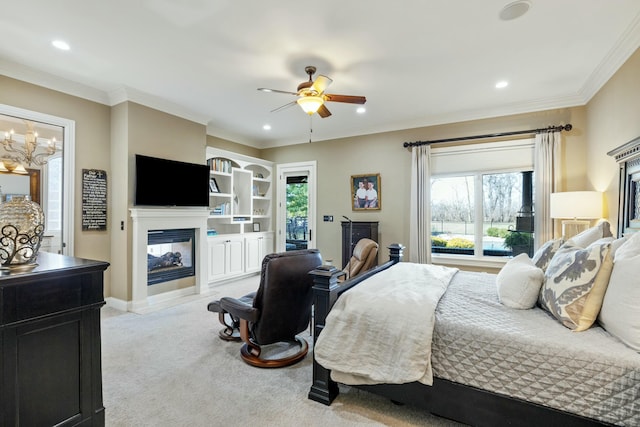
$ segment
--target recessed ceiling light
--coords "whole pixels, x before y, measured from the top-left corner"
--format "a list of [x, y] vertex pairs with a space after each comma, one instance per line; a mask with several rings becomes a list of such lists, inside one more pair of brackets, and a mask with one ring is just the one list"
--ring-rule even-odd
[[499, 89], [504, 88], [508, 86], [508, 82], [506, 81], [500, 81], [495, 84], [495, 87]]
[[61, 50], [66, 50], [64, 51], [70, 50], [70, 48], [69, 44], [61, 40], [54, 40], [53, 42], [52, 40], [52, 45], [57, 48]]
[[271, 130], [271, 126], [269, 124], [265, 124], [263, 127], [263, 129], [267, 131], [270, 130]]
[[499, 14], [499, 18], [504, 21], [514, 20], [522, 16], [527, 13], [531, 6], [531, 2], [524, 0], [520, 0], [508, 4], [501, 10]]
[[359, 114], [364, 114], [366, 112], [366, 108], [364, 107], [358, 107], [356, 111]]

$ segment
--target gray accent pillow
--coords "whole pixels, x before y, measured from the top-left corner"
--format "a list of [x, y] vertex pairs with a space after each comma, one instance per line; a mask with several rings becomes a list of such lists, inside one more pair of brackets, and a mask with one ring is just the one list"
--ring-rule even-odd
[[550, 240], [543, 244], [534, 254], [532, 260], [535, 265], [544, 271], [546, 271], [550, 261], [558, 250], [564, 243], [564, 239], [553, 239], [555, 240]]
[[599, 313], [608, 283], [613, 264], [610, 254], [610, 243], [600, 244], [594, 244], [585, 248], [576, 245], [570, 240], [561, 247], [553, 257], [545, 273], [545, 278], [540, 294], [541, 306], [547, 310], [565, 326], [575, 331], [582, 331], [587, 329], [592, 325]]

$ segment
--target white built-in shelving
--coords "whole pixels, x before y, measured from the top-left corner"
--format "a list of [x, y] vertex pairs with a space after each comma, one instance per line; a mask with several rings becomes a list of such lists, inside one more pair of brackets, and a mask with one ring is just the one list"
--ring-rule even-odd
[[210, 214], [208, 220], [210, 265], [209, 266], [209, 281], [214, 282], [258, 271], [262, 258], [273, 250], [272, 211], [272, 180], [273, 166], [271, 162], [207, 146], [207, 163], [210, 167]]

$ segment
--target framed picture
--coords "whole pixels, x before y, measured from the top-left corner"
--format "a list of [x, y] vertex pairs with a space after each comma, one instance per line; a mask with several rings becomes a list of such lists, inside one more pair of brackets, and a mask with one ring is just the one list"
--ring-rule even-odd
[[219, 193], [220, 191], [216, 181], [215, 178], [210, 178], [210, 182], [209, 184], [211, 193], [212, 192]]
[[260, 223], [256, 222], [255, 222], [251, 225], [253, 225], [253, 231], [255, 232], [259, 232], [260, 230]]
[[377, 174], [372, 174], [352, 175], [350, 180], [351, 184], [351, 198], [352, 210], [381, 210], [381, 178], [379, 173]]

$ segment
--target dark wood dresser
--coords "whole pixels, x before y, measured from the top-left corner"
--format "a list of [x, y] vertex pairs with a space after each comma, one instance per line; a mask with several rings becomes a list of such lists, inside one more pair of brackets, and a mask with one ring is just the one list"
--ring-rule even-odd
[[87, 260], [43, 252], [38, 255], [36, 268], [28, 272], [19, 273], [0, 270], [0, 426], [103, 426], [105, 422], [102, 393], [100, 309], [105, 304], [103, 294], [103, 274], [109, 263]]
[[[368, 238], [378, 243], [378, 221], [354, 221], [351, 223], [347, 221], [341, 221], [342, 231], [342, 263], [341, 268], [347, 265], [351, 256], [353, 249], [359, 240], [363, 238]], [[377, 255], [376, 257], [376, 266], [377, 264]]]

